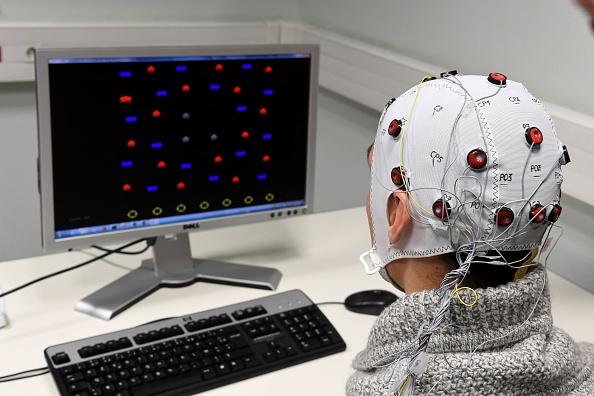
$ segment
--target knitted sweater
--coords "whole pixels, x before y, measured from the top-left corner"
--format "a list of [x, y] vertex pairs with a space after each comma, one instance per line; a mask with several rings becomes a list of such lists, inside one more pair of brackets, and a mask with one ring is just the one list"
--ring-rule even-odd
[[[439, 330], [432, 335], [427, 349], [428, 359], [426, 370], [416, 380], [415, 395], [573, 395], [594, 396], [594, 344], [577, 344], [565, 333], [552, 325], [550, 297], [546, 284], [546, 271], [538, 266], [521, 280], [494, 288], [477, 289], [478, 300], [474, 306], [467, 307], [454, 298]], [[406, 358], [388, 366], [395, 359], [386, 359], [413, 344], [420, 328], [435, 314], [439, 305], [439, 297], [435, 289], [408, 295], [396, 301], [379, 316], [371, 331], [366, 349], [358, 354], [351, 365], [356, 371], [347, 382], [346, 395], [395, 395], [387, 390], [403, 373], [409, 362]], [[464, 301], [473, 302], [474, 294], [464, 289], [460, 293]]]

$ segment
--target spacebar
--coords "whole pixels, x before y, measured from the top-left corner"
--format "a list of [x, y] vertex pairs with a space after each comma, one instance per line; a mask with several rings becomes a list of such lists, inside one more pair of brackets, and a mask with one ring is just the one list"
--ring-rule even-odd
[[199, 386], [196, 386], [200, 383], [203, 382], [199, 373], [189, 373], [170, 377], [156, 381], [132, 387], [133, 395], [138, 396], [172, 395], [176, 395], [183, 391], [187, 391], [193, 388], [198, 391]]

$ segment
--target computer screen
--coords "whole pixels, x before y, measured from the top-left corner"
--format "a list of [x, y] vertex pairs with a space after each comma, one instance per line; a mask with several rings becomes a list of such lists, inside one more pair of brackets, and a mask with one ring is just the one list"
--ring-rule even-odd
[[281, 275], [273, 270], [192, 259], [187, 232], [302, 215], [312, 211], [313, 179], [319, 50], [317, 45], [270, 45], [109, 48], [41, 48], [36, 51], [36, 72], [42, 236], [45, 251], [54, 251], [101, 244], [119, 243], [140, 238], [157, 237], [151, 262], [143, 262], [139, 269], [78, 303], [76, 309], [107, 320], [161, 285], [190, 283], [198, 279], [274, 289]]

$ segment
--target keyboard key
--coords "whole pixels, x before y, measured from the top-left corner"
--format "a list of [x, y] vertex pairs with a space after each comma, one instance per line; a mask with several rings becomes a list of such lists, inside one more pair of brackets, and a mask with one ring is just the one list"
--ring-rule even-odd
[[308, 340], [300, 341], [299, 345], [302, 349], [304, 351], [309, 351], [315, 349], [320, 348], [321, 344], [319, 340], [317, 339], [312, 339]]
[[63, 352], [59, 352], [52, 356], [52, 361], [57, 365], [65, 364], [70, 362], [70, 358], [69, 358], [68, 354], [67, 354]]
[[67, 384], [70, 384], [79, 382], [83, 380], [84, 378], [83, 374], [79, 372], [76, 372], [65, 376], [64, 379]]

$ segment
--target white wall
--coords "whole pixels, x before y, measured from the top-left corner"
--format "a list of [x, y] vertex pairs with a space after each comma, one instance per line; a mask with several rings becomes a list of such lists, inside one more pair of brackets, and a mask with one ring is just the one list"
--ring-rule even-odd
[[37, 187], [37, 172], [36, 167], [37, 147], [36, 121], [34, 83], [24, 83], [22, 84], [0, 84], [0, 261], [7, 259], [32, 255], [41, 251], [40, 210], [39, 197]]
[[465, 74], [505, 73], [510, 79], [521, 81], [539, 99], [589, 114], [594, 114], [594, 77], [592, 70], [594, 63], [594, 36], [586, 16], [573, 0], [504, 0], [492, 1], [458, 0], [439, 1], [431, 0], [303, 0], [303, 20], [321, 28], [358, 39], [362, 41], [448, 69], [455, 69]]
[[4, 0], [0, 2], [0, 22], [9, 23], [15, 23], [36, 22], [40, 23], [57, 22], [80, 23], [89, 22], [188, 22], [222, 20], [230, 21], [261, 20], [284, 18], [298, 18], [303, 8], [299, 1], [281, 0], [129, 0], [104, 0], [100, 1], [90, 0]]

